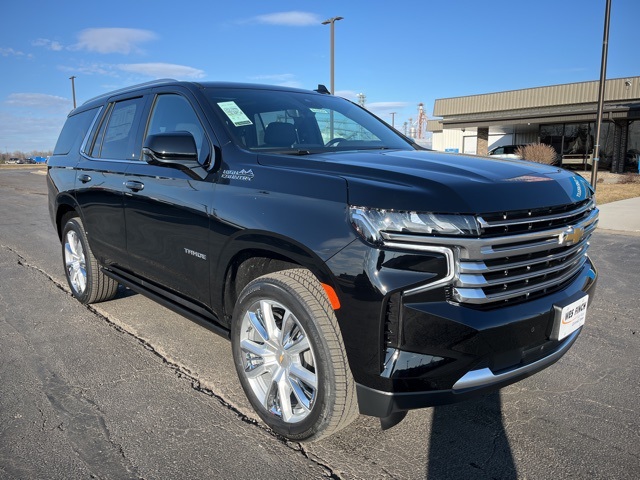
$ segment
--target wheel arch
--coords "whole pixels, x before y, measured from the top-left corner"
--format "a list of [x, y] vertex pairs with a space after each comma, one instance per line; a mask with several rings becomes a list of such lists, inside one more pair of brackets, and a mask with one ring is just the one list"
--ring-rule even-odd
[[219, 279], [217, 287], [212, 291], [219, 292], [220, 297], [212, 301], [221, 307], [225, 321], [230, 323], [235, 303], [242, 289], [253, 280], [261, 276], [279, 271], [295, 268], [305, 268], [311, 271], [321, 284], [327, 285], [336, 291], [334, 276], [321, 258], [312, 251], [294, 240], [269, 234], [258, 234], [254, 233], [241, 235], [230, 242], [228, 247], [222, 255], [214, 278]]
[[82, 218], [79, 207], [73, 198], [67, 195], [65, 195], [58, 198], [55, 216], [55, 225], [59, 240], [62, 240], [62, 234], [64, 227], [65, 219], [69, 218], [70, 214]]

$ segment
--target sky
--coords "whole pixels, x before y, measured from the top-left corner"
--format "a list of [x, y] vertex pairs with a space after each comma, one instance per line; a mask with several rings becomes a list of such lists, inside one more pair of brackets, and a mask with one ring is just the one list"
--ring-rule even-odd
[[[73, 106], [70, 76], [74, 76], [77, 105], [93, 97], [115, 89], [160, 78], [196, 81], [231, 81], [283, 85], [315, 90], [320, 83], [330, 87], [330, 26], [320, 24], [331, 17], [342, 16], [335, 24], [335, 94], [355, 101], [364, 93], [366, 107], [387, 122], [402, 130], [405, 122], [416, 121], [419, 102], [430, 119], [437, 99], [599, 79], [606, 0], [454, 0], [442, 1], [324, 0], [320, 2], [279, 0], [191, 1], [135, 0], [86, 1], [4, 1], [0, 9], [0, 148], [1, 152], [52, 150], [64, 121]], [[612, 0], [607, 78], [640, 76], [639, 22], [640, 0]]]

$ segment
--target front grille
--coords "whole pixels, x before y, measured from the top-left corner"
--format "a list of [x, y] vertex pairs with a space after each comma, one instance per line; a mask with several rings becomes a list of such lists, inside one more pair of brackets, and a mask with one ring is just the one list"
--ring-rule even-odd
[[598, 211], [592, 199], [576, 204], [553, 208], [485, 215], [478, 219], [482, 229], [481, 238], [460, 241], [458, 272], [451, 288], [451, 298], [459, 303], [482, 305], [519, 301], [546, 294], [561, 288], [575, 277], [586, 262], [590, 238], [598, 223]]
[[[578, 203], [548, 208], [501, 212], [481, 216], [477, 218], [481, 231], [480, 236], [475, 238], [431, 237], [390, 233], [383, 234], [387, 245], [422, 250], [430, 250], [444, 246], [455, 252], [456, 264], [450, 266], [451, 271], [447, 278], [448, 298], [458, 303], [481, 307], [490, 307], [528, 300], [561, 289], [578, 275], [587, 260], [589, 240], [598, 223], [598, 211], [592, 198]], [[413, 289], [409, 293], [425, 290], [436, 286], [427, 284]]]

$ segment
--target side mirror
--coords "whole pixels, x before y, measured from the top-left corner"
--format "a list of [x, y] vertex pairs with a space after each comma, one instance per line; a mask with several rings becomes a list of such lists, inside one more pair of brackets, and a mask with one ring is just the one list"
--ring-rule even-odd
[[194, 139], [191, 133], [181, 131], [179, 132], [162, 133], [148, 136], [145, 141], [142, 152], [144, 160], [148, 163], [154, 165], [170, 165], [186, 167], [188, 168], [198, 166], [198, 154]]

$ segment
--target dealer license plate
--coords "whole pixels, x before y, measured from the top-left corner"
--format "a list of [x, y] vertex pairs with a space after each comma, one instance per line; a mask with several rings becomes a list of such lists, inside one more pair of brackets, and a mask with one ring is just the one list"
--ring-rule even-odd
[[554, 340], [562, 340], [579, 328], [585, 323], [588, 303], [588, 294], [571, 303], [561, 308], [556, 307], [555, 321], [551, 339]]

